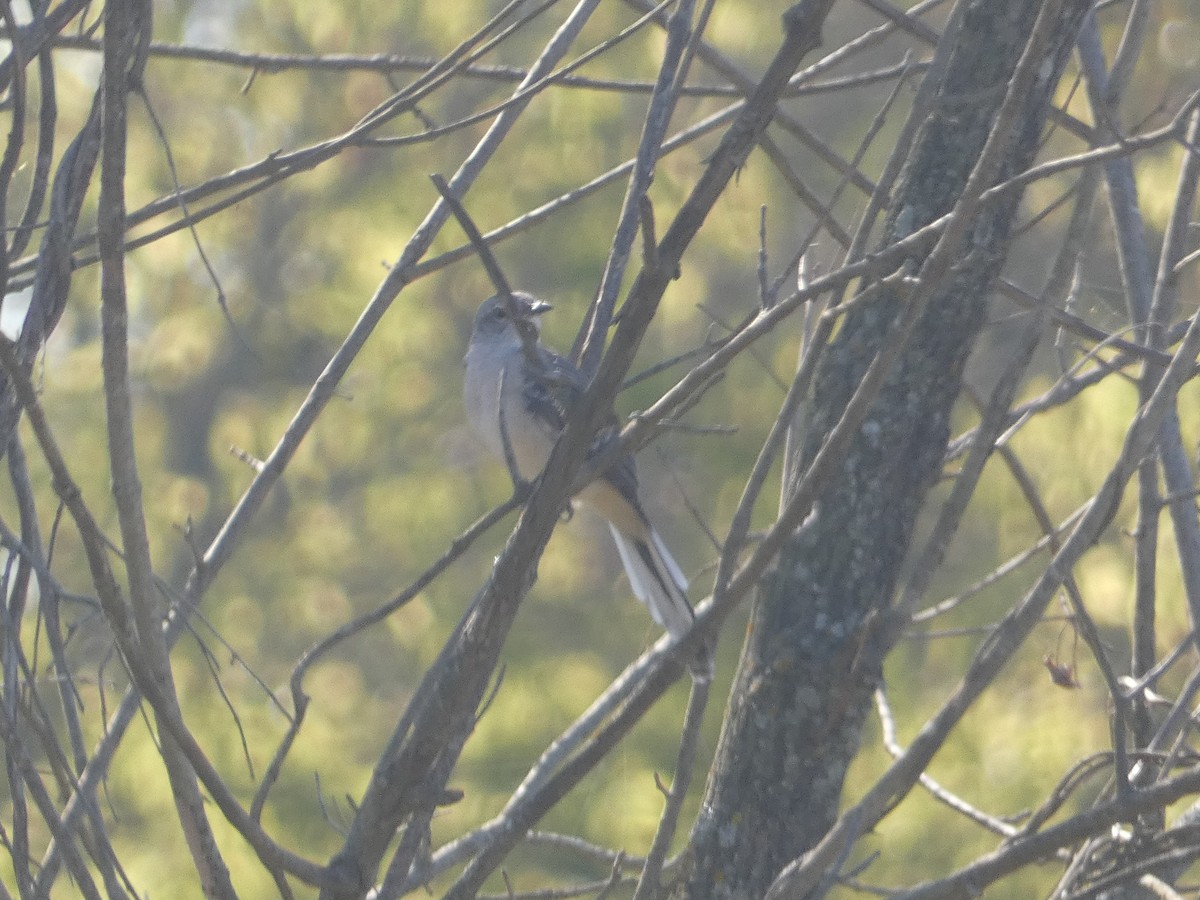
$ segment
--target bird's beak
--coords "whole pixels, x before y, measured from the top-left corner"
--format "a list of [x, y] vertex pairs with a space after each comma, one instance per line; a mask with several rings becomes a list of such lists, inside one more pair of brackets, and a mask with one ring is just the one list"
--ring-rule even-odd
[[553, 309], [552, 305], [542, 300], [535, 300], [530, 304], [528, 312], [530, 316], [539, 316]]

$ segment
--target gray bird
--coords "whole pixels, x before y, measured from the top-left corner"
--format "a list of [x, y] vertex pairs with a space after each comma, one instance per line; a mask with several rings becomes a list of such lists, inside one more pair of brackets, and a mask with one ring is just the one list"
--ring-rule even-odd
[[[520, 478], [529, 481], [540, 475], [570, 410], [586, 386], [581, 372], [569, 361], [540, 344], [541, 317], [551, 306], [527, 293], [513, 293], [513, 310], [500, 295], [484, 301], [476, 314], [465, 360], [464, 398], [468, 419], [489, 450], [500, 459], [506, 459], [504, 433]], [[649, 520], [639, 500], [637, 477], [631, 454], [619, 457], [608, 469], [579, 492], [576, 498], [603, 517], [609, 526], [635, 595], [646, 605], [655, 621], [676, 638], [690, 629], [695, 616], [686, 595], [687, 580]], [[618, 438], [615, 421], [599, 433], [588, 455], [596, 456]], [[538, 365], [532, 364], [525, 354], [520, 329], [531, 336]], [[504, 432], [500, 431], [502, 403]]]

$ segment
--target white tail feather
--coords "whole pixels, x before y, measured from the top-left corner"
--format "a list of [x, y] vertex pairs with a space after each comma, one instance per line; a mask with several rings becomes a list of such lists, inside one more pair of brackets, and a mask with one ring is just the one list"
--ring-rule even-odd
[[648, 609], [656, 623], [663, 627], [673, 636], [678, 637], [691, 627], [694, 615], [686, 596], [687, 580], [656, 532], [651, 530], [649, 543], [632, 538], [609, 523], [611, 531], [634, 594]]
[[659, 560], [666, 568], [673, 582], [682, 592], [686, 592], [688, 585], [688, 580], [666, 547], [656, 530], [651, 528], [650, 535], [653, 546]]

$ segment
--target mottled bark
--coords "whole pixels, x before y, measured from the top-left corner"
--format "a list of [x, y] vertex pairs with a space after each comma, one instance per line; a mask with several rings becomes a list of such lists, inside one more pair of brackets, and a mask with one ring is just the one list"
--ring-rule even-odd
[[[884, 653], [871, 625], [891, 600], [918, 512], [939, 472], [964, 366], [983, 323], [990, 288], [1007, 254], [1018, 194], [984, 207], [970, 227], [961, 255], [964, 262], [932, 295], [911, 339], [849, 450], [840, 477], [822, 496], [812, 517], [781, 554], [775, 576], [761, 589], [732, 693], [731, 705], [695, 832], [685, 892], [687, 897], [762, 897], [783, 865], [814, 845], [835, 820], [847, 768], [856, 753]], [[918, 133], [884, 231], [885, 245], [946, 214], [955, 204], [989, 134], [1008, 83], [1043, 3], [1038, 0], [969, 3], [940, 88]], [[808, 465], [841, 414], [873, 357], [890, 339], [902, 297], [886, 291], [847, 316], [824, 360], [814, 387], [811, 418], [799, 465]], [[1052, 95], [1088, 2], [1069, 0], [1063, 6], [1061, 27], [1024, 108], [1016, 138], [995, 183], [1027, 167], [1035, 153]], [[924, 259], [914, 258], [912, 272], [918, 272]]]

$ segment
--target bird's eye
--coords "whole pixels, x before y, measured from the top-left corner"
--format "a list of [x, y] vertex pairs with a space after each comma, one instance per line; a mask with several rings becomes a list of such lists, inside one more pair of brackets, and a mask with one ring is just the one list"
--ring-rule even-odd
[[504, 321], [508, 316], [507, 310], [502, 305], [494, 308], [492, 315], [498, 321]]

